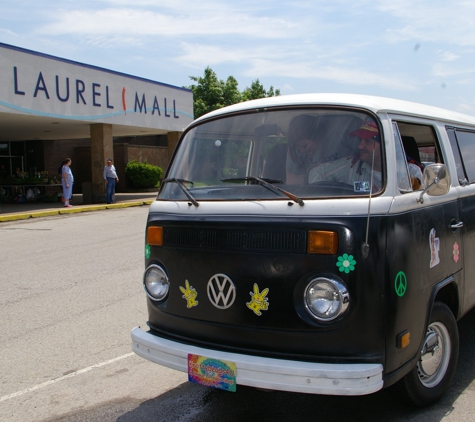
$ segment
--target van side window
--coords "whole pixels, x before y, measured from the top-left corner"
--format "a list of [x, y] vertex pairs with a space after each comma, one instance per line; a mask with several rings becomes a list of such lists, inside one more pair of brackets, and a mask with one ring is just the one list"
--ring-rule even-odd
[[396, 155], [397, 177], [398, 187], [401, 192], [411, 192], [412, 190], [407, 164], [407, 162], [403, 148], [401, 138], [397, 124], [393, 121], [393, 129]]
[[461, 153], [457, 140], [455, 132], [455, 128], [446, 127], [447, 132], [452, 149], [453, 155], [455, 160], [457, 172], [457, 176], [458, 180], [461, 185], [468, 184], [468, 181], [464, 167], [464, 164], [462, 160]]
[[444, 162], [436, 135], [433, 127], [429, 125], [416, 124], [405, 122], [397, 122], [400, 134], [403, 141], [405, 152], [411, 160], [425, 168], [426, 164], [438, 163], [444, 163]]
[[[470, 183], [475, 183], [475, 132], [473, 132], [457, 129], [455, 131], [456, 140], [460, 149], [461, 161], [468, 179]], [[464, 181], [465, 177], [460, 177], [458, 174], [460, 180]], [[460, 171], [457, 169], [458, 173]]]
[[423, 183], [423, 170], [426, 165], [434, 163], [444, 163], [435, 131], [433, 126], [399, 121], [394, 123], [398, 128], [402, 144], [404, 157], [408, 168], [412, 185], [412, 190], [419, 190], [424, 188]]

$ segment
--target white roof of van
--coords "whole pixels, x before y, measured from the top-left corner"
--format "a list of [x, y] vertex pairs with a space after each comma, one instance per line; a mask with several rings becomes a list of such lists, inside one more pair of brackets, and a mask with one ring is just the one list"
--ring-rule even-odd
[[375, 113], [380, 113], [382, 112], [428, 118], [434, 120], [441, 120], [442, 122], [475, 125], [475, 117], [456, 112], [422, 104], [400, 100], [374, 96], [353, 94], [335, 93], [311, 93], [307, 94], [288, 95], [271, 97], [239, 103], [213, 111], [197, 119], [197, 121], [205, 118], [214, 117], [223, 114], [266, 107], [305, 105], [325, 105], [357, 107], [369, 110]]

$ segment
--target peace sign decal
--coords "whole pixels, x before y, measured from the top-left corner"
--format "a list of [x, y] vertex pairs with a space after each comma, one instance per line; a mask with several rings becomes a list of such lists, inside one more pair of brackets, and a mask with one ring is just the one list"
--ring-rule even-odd
[[407, 288], [407, 278], [404, 272], [402, 271], [401, 271], [396, 275], [395, 280], [395, 288], [396, 294], [400, 297], [404, 296], [406, 292]]

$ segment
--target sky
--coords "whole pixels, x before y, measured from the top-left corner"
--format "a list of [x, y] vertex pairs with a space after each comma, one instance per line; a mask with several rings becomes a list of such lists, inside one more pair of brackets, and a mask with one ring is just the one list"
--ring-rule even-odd
[[258, 78], [267, 90], [272, 86], [284, 95], [314, 92], [333, 92], [375, 95], [413, 101], [475, 115], [475, 2], [471, 0], [240, 0], [20, 0], [12, 1], [0, 0], [0, 42], [11, 45], [180, 87], [193, 85], [190, 76], [202, 76], [207, 65], [224, 81], [231, 75], [238, 80], [240, 92]]

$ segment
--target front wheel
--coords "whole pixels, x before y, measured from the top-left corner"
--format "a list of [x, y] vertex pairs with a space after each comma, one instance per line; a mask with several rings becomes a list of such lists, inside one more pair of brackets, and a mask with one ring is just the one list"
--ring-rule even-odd
[[457, 324], [455, 319], [449, 308], [444, 303], [436, 302], [433, 307], [429, 323], [419, 359], [413, 370], [404, 377], [401, 381], [404, 385], [408, 398], [416, 405], [421, 407], [429, 405], [440, 399], [449, 388], [456, 369], [458, 359], [459, 347], [459, 340]]

